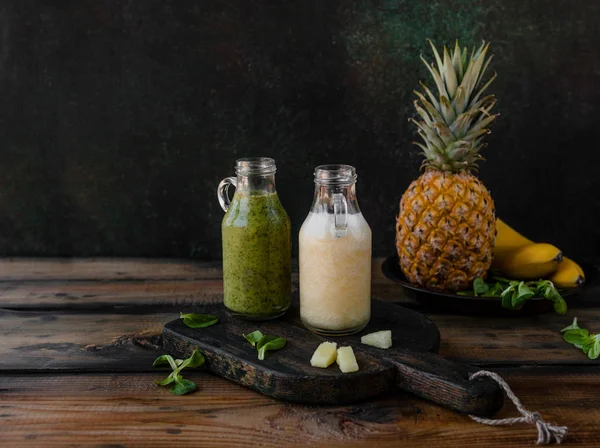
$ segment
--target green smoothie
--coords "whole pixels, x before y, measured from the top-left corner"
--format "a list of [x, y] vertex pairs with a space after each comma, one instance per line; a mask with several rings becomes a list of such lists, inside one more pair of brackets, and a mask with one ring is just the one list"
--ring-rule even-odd
[[222, 226], [224, 294], [224, 304], [231, 311], [245, 318], [266, 319], [276, 317], [284, 313], [291, 304], [291, 250], [290, 221], [276, 193], [253, 192], [249, 194], [236, 191], [229, 208], [223, 219]]

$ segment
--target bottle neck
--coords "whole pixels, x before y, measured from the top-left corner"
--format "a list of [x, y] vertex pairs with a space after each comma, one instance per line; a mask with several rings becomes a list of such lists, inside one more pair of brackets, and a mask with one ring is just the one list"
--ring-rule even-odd
[[347, 205], [347, 210], [348, 214], [356, 214], [360, 213], [360, 209], [358, 203], [356, 194], [355, 183], [350, 184], [340, 185], [315, 185], [313, 203], [311, 209], [311, 213], [323, 213], [334, 214], [334, 195], [340, 194], [345, 198]]
[[275, 174], [255, 174], [247, 175], [237, 174], [237, 181], [236, 192], [243, 194], [271, 194], [276, 192], [275, 179]]

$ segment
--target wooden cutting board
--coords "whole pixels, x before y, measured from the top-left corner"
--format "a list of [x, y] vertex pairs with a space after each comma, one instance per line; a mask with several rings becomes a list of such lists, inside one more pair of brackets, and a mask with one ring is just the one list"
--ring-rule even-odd
[[[194, 349], [199, 349], [206, 358], [206, 368], [213, 373], [277, 399], [310, 404], [343, 404], [365, 400], [387, 392], [396, 387], [455, 410], [482, 416], [492, 415], [502, 407], [503, 399], [502, 391], [495, 382], [487, 378], [470, 381], [468, 375], [480, 369], [446, 360], [437, 355], [440, 343], [440, 334], [436, 325], [424, 315], [394, 304], [372, 300], [372, 319], [365, 329], [356, 335], [324, 338], [303, 328], [296, 303], [282, 318], [265, 322], [256, 322], [241, 320], [230, 315], [221, 304], [203, 305], [192, 312], [219, 315], [219, 323], [208, 328], [194, 329], [187, 327], [180, 318], [165, 325], [163, 331], [163, 343], [168, 353], [184, 358], [190, 355]], [[353, 347], [360, 371], [343, 374], [335, 363], [326, 369], [310, 366], [310, 359], [317, 346], [325, 340], [337, 342], [338, 347], [348, 345]], [[258, 329], [263, 333], [287, 338], [287, 345], [283, 349], [267, 353], [264, 361], [258, 360], [257, 350], [242, 336]], [[361, 335], [381, 330], [392, 330], [393, 346], [388, 349], [380, 349], [362, 344], [360, 340]]]

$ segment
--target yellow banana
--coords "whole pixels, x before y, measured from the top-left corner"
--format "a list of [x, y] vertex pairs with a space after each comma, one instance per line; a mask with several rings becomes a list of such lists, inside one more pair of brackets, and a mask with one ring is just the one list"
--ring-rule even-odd
[[572, 260], [564, 256], [557, 270], [550, 278], [556, 287], [561, 288], [574, 288], [582, 286], [585, 282], [585, 274], [580, 266]]
[[493, 250], [493, 259], [491, 267], [492, 269], [501, 270], [504, 274], [504, 268], [507, 264], [512, 252], [519, 248], [535, 243], [519, 233], [500, 219], [496, 218], [496, 238]]
[[523, 280], [537, 280], [541, 278], [548, 277], [556, 271], [562, 259], [562, 252], [553, 245], [545, 243], [534, 243], [508, 250], [497, 255], [495, 252], [492, 264], [492, 269], [497, 269], [504, 275], [512, 279]]
[[520, 247], [531, 244], [534, 244], [534, 242], [528, 239], [516, 231], [501, 220], [502, 219], [496, 218], [496, 227], [497, 231], [496, 240], [495, 246], [502, 249], [509, 248], [513, 248]]
[[549, 278], [558, 288], [574, 288], [585, 284], [585, 276], [581, 267], [571, 259], [562, 256], [559, 249], [549, 244], [537, 244], [519, 233], [497, 217], [496, 224], [497, 231], [492, 268], [500, 271], [503, 275], [517, 279], [530, 279]]

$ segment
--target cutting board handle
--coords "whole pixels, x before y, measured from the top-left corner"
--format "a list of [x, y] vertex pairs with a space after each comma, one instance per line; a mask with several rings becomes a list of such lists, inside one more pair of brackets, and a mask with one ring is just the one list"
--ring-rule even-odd
[[497, 383], [489, 378], [481, 378], [474, 380], [469, 380], [469, 375], [481, 370], [475, 367], [450, 361], [432, 353], [413, 352], [408, 350], [394, 350], [393, 356], [384, 358], [396, 366], [396, 383], [399, 388], [425, 399], [457, 411], [483, 417], [492, 416], [503, 406], [503, 391]]

